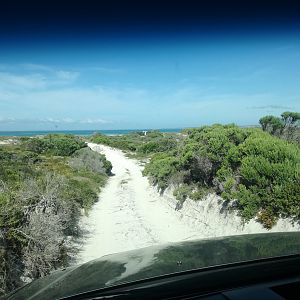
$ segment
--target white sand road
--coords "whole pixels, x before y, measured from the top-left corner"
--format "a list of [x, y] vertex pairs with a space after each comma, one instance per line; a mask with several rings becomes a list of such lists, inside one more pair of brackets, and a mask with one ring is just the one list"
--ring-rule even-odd
[[83, 225], [90, 231], [84, 242], [78, 258], [79, 263], [88, 261], [102, 256], [108, 254], [135, 249], [157, 244], [169, 242], [180, 241], [197, 237], [197, 232], [188, 226], [182, 223], [174, 211], [162, 203], [162, 198], [159, 194], [154, 192], [147, 179], [142, 176], [142, 168], [136, 160], [127, 158], [122, 151], [105, 146], [90, 143], [89, 147], [94, 150], [105, 154], [107, 159], [112, 163], [113, 167], [112, 171], [114, 176], [110, 177], [107, 184], [101, 193], [99, 200], [94, 206], [88, 217], [83, 217]]
[[[106, 185], [101, 192], [99, 199], [87, 217], [82, 217], [81, 226], [88, 232], [83, 242], [75, 263], [83, 263], [100, 257], [104, 255], [170, 242], [174, 242], [202, 238], [240, 234], [266, 232], [267, 230], [254, 220], [243, 226], [237, 213], [222, 212], [222, 201], [215, 195], [209, 195], [205, 201], [186, 201], [181, 210], [174, 210], [177, 202], [171, 194], [166, 193], [162, 196], [150, 185], [146, 177], [142, 177], [142, 167], [138, 161], [127, 158], [122, 151], [105, 146], [89, 143], [89, 147], [93, 150], [105, 154], [107, 159], [112, 162], [114, 176], [110, 177]], [[300, 231], [300, 224], [291, 225], [290, 220], [280, 220], [270, 231]]]

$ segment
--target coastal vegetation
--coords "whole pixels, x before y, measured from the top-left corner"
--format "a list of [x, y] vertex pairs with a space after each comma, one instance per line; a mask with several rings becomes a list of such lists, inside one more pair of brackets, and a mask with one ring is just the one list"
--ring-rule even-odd
[[185, 130], [186, 137], [176, 148], [171, 151], [155, 154], [145, 167], [144, 172], [159, 189], [163, 190], [170, 186], [176, 186], [174, 194], [179, 201], [183, 201], [188, 197], [195, 200], [201, 200], [207, 194], [213, 191], [222, 196], [224, 203], [229, 207], [238, 209], [241, 216], [246, 221], [256, 217], [267, 228], [271, 228], [279, 217], [293, 217], [298, 220], [300, 216], [300, 205], [299, 201], [300, 189], [300, 150], [298, 146], [273, 136], [259, 129], [240, 128], [234, 125], [215, 125]]
[[142, 132], [133, 132], [125, 135], [109, 136], [104, 135], [99, 133], [91, 137], [91, 141], [95, 143], [102, 144], [130, 152], [133, 156], [137, 158], [141, 158], [148, 157], [155, 153], [169, 151], [177, 146], [178, 140], [181, 139], [181, 136], [175, 133], [163, 133], [158, 131], [152, 130], [154, 131], [148, 131], [146, 135]]
[[[89, 141], [123, 150], [130, 156], [146, 161], [143, 173], [162, 194], [169, 187], [178, 201], [178, 210], [188, 198], [194, 201], [205, 201], [207, 194], [214, 193], [219, 195], [224, 209], [237, 211], [245, 223], [254, 218], [268, 229], [272, 228], [279, 218], [288, 218], [298, 223], [300, 219], [300, 174], [299, 113], [285, 112], [280, 117], [266, 116], [260, 119], [261, 128], [242, 128], [234, 124], [205, 126], [185, 129], [180, 133], [163, 133], [158, 131], [134, 132], [126, 135], [112, 136], [97, 134], [90, 137]], [[83, 212], [87, 212], [97, 200], [101, 188], [111, 174], [112, 166], [105, 156], [91, 150], [86, 144], [86, 139], [70, 135], [51, 134], [43, 137], [24, 137], [17, 139], [11, 139], [0, 146], [0, 294], [4, 294], [31, 280], [48, 274], [53, 270], [67, 265], [77, 252], [73, 242], [80, 236], [79, 220]], [[127, 179], [123, 179], [120, 185], [127, 185]]]
[[169, 187], [174, 188], [174, 195], [181, 205], [187, 198], [197, 201], [204, 199], [206, 195], [213, 192], [221, 196], [227, 209], [236, 209], [245, 222], [255, 218], [267, 228], [272, 228], [279, 218], [291, 218], [298, 221], [300, 217], [300, 164], [299, 127], [300, 113], [284, 112], [281, 117], [267, 116], [260, 119], [261, 128], [242, 128], [233, 124], [223, 125], [218, 124], [196, 128], [184, 129], [180, 135], [155, 132], [149, 133], [145, 136], [141, 133], [136, 133], [124, 136], [111, 137], [98, 135], [92, 137], [93, 142], [100, 143], [132, 152], [138, 157], [149, 157], [149, 161], [145, 166], [143, 173], [162, 193]]
[[97, 201], [100, 187], [104, 185], [111, 172], [112, 165], [106, 160], [104, 155], [99, 154], [89, 149], [83, 140], [77, 137], [69, 135], [49, 135], [44, 137], [28, 138], [21, 138], [13, 144], [1, 145], [0, 150], [0, 294], [13, 290], [24, 282], [46, 275], [52, 270], [67, 265], [76, 250], [70, 241], [80, 235], [78, 223], [82, 211], [86, 211]]

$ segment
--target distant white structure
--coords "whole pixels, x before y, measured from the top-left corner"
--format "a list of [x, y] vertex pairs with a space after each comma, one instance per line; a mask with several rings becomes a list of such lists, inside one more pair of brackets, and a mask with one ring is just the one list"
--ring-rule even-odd
[[147, 131], [143, 131], [145, 137], [147, 135]]

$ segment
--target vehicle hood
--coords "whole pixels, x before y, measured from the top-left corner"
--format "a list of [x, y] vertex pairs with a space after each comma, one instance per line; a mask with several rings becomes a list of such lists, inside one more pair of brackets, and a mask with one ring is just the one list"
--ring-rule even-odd
[[120, 283], [137, 281], [143, 279], [189, 270], [231, 263], [254, 260], [270, 257], [282, 256], [300, 253], [300, 232], [291, 232], [289, 233], [278, 233], [256, 234], [236, 236], [172, 243], [144, 248], [131, 251], [108, 255], [81, 265], [70, 267], [64, 270], [58, 270], [43, 278], [38, 279], [7, 296], [5, 299], [15, 300], [18, 299], [57, 299], [76, 294], [120, 284]]

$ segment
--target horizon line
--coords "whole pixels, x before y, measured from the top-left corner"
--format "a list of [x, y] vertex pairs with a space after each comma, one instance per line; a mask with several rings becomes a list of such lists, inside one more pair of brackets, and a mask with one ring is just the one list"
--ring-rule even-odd
[[116, 129], [59, 129], [55, 130], [51, 129], [43, 129], [35, 130], [37, 129], [29, 130], [0, 130], [0, 133], [7, 132], [53, 132], [72, 131], [120, 131], [124, 131], [153, 130], [173, 130], [193, 128], [199, 128], [203, 126], [211, 126], [217, 124], [224, 125], [233, 124], [239, 127], [259, 127], [259, 124], [239, 125], [235, 123], [225, 123], [227, 124], [213, 123], [215, 124], [208, 125], [208, 124], [196, 126], [173, 127], [169, 127], [151, 128], [136, 128]]

